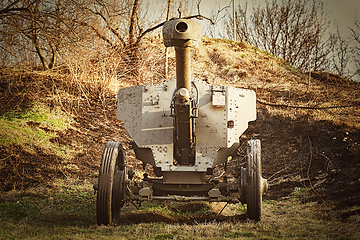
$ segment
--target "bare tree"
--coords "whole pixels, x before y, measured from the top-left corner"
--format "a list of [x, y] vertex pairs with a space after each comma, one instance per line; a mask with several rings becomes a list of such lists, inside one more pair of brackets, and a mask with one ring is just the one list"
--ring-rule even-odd
[[118, 54], [123, 55], [125, 60], [129, 63], [135, 65], [138, 59], [138, 53], [139, 45], [144, 36], [162, 26], [165, 22], [159, 23], [159, 21], [151, 22], [144, 20], [148, 17], [146, 9], [149, 9], [143, 5], [148, 3], [144, 1], [136, 0], [115, 0], [111, 1], [107, 0], [90, 0], [91, 4], [88, 4], [85, 8], [84, 14], [89, 17], [81, 23], [81, 24], [89, 29], [95, 36], [103, 41], [107, 46]]
[[28, 5], [25, 4], [20, 1], [22, 0], [17, 0], [13, 1], [4, 1], [1, 3], [0, 4], [0, 16], [3, 17], [8, 14], [17, 13], [24, 11], [28, 11], [29, 7], [35, 3], [37, 1], [35, 0], [33, 1], [28, 3]]
[[[64, 0], [5, 0], [0, 3], [0, 49], [2, 64], [6, 64], [32, 61], [34, 65], [41, 65], [43, 69], [53, 69], [59, 59], [65, 59], [69, 52], [81, 51], [82, 48], [94, 49], [98, 56], [117, 54], [122, 57], [122, 60], [135, 66], [139, 56], [138, 51], [141, 41], [146, 35], [159, 29], [166, 21], [164, 17], [167, 9], [168, 0], [159, 1], [157, 5], [150, 6], [149, 1], [133, 0], [84, 0], [80, 1]], [[169, 16], [181, 15], [186, 18], [206, 19], [213, 23], [217, 21], [200, 14], [200, 0], [188, 0], [186, 1], [174, 1], [169, 9]], [[151, 21], [150, 14], [155, 14], [163, 17]], [[156, 10], [151, 12], [151, 8]]]
[[[326, 37], [326, 31], [329, 26], [329, 22], [326, 18], [323, 3], [319, 0], [305, 1], [307, 0], [296, 0], [292, 1], [280, 0], [282, 1], [273, 0], [265, 3], [265, 6], [258, 5], [252, 9], [251, 14], [248, 13], [247, 4], [244, 6], [239, 5], [236, 13], [237, 29], [237, 39], [244, 41], [283, 59], [293, 65], [303, 70], [307, 69], [310, 64], [312, 70], [320, 70], [328, 67], [328, 56], [334, 43], [332, 34]], [[227, 21], [226, 28], [229, 34], [232, 27], [231, 21]]]
[[74, 39], [74, 19], [75, 15], [72, 1], [68, 0], [58, 0], [49, 2], [41, 0], [14, 0], [16, 1], [6, 0], [6, 7], [0, 8], [1, 18], [0, 45], [3, 53], [10, 59], [21, 59], [25, 53], [35, 54], [42, 65], [43, 69], [52, 69], [57, 61], [60, 50], [66, 46], [65, 41], [70, 41]]
[[[114, 0], [114, 4], [109, 4], [109, 0], [94, 0], [93, 4], [87, 7], [86, 8], [87, 12], [92, 20], [84, 22], [83, 25], [86, 26], [92, 30], [98, 38], [102, 39], [108, 46], [120, 54], [125, 53], [129, 63], [136, 63], [138, 59], [138, 50], [142, 39], [148, 34], [155, 31], [161, 27], [166, 23], [167, 19], [160, 21], [160, 19], [150, 22], [145, 20], [150, 18], [146, 10], [146, 1], [134, 0]], [[199, 0], [195, 3], [192, 1], [177, 1], [172, 3], [168, 1], [162, 3], [156, 8], [164, 10], [162, 13], [171, 16], [176, 16], [188, 19], [192, 18], [201, 19], [199, 20], [205, 19], [215, 24], [216, 20], [202, 15], [200, 12], [200, 7], [201, 1]], [[192, 13], [194, 8], [198, 13]]]
[[[237, 39], [240, 41], [250, 42], [250, 35], [249, 37], [250, 30], [248, 26], [247, 13], [248, 15], [247, 8], [247, 2], [243, 8], [239, 4], [238, 9], [235, 14], [236, 27], [236, 31]], [[228, 28], [227, 31], [232, 30]], [[233, 26], [229, 26], [232, 28], [233, 30]]]
[[352, 56], [353, 62], [355, 66], [355, 70], [352, 76], [352, 77], [356, 76], [360, 76], [360, 19], [359, 19], [356, 14], [355, 19], [355, 28], [350, 28], [352, 34], [352, 38], [354, 43], [354, 46], [351, 48], [352, 52]]
[[337, 28], [336, 41], [334, 47], [332, 59], [332, 71], [337, 74], [343, 77], [351, 77], [351, 75], [350, 74], [346, 72], [347, 67], [350, 60], [350, 41], [345, 38], [340, 32]]

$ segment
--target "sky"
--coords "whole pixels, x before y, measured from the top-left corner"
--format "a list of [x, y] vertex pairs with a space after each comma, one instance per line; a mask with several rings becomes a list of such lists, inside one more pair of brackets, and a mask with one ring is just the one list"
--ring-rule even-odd
[[355, 15], [357, 14], [359, 20], [360, 16], [360, 0], [327, 0], [327, 9], [329, 9], [329, 18], [332, 19], [330, 18], [336, 19], [333, 21], [337, 21], [342, 30], [349, 33], [348, 28], [354, 28]]

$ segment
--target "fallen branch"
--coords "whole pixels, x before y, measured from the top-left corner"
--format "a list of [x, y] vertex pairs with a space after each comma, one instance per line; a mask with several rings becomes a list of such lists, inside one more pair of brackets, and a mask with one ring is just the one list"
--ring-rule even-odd
[[281, 172], [287, 169], [289, 167], [286, 167], [278, 171], [268, 178], [267, 179], [268, 181]]
[[10, 155], [2, 159], [0, 159], [0, 161], [3, 161], [13, 156], [16, 156], [13, 154]]
[[[300, 182], [305, 181], [308, 179], [306, 178], [301, 179], [299, 174], [298, 172], [294, 173], [285, 175], [275, 178], [270, 181], [268, 181], [269, 185], [269, 186], [278, 185], [284, 182]], [[276, 183], [273, 182], [277, 181], [276, 182]], [[298, 176], [295, 176], [296, 175]]]

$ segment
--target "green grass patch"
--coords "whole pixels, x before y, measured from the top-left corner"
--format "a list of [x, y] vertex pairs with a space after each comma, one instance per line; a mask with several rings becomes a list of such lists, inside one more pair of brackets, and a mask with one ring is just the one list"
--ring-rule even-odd
[[95, 222], [95, 209], [96, 197], [91, 190], [91, 186], [76, 185], [64, 187], [60, 190], [34, 193], [21, 193], [18, 195], [13, 195], [7, 199], [3, 199], [0, 205], [0, 222], [6, 222], [10, 224], [26, 224], [30, 223], [35, 226], [45, 226], [51, 228], [55, 226], [92, 226]]
[[27, 121], [31, 121], [39, 123], [49, 127], [54, 130], [61, 130], [68, 127], [71, 119], [66, 116], [59, 111], [50, 111], [48, 107], [42, 104], [35, 103], [28, 108], [24, 110], [12, 111], [6, 112], [1, 118], [9, 122], [18, 122], [22, 120]]
[[71, 127], [72, 119], [64, 114], [60, 111], [52, 111], [46, 106], [39, 104], [34, 104], [27, 109], [20, 111], [10, 111], [0, 116], [0, 146], [7, 147], [11, 145], [21, 145], [26, 146], [25, 149], [31, 151], [34, 146], [53, 150], [57, 155], [66, 156], [71, 153], [65, 147], [51, 142], [50, 139], [56, 137], [56, 132], [65, 130]]
[[170, 211], [165, 208], [160, 204], [156, 202], [143, 202], [141, 205], [141, 209], [148, 212], [154, 211], [158, 211], [168, 214], [170, 214]]
[[207, 205], [197, 210], [193, 210], [189, 211], [183, 208], [179, 207], [179, 205], [175, 205], [171, 206], [164, 204], [156, 202], [143, 202], [140, 209], [145, 211], [148, 212], [154, 212], [159, 211], [167, 215], [172, 216], [181, 216], [199, 215], [207, 213], [211, 211], [209, 206]]
[[302, 194], [308, 191], [308, 189], [306, 188], [295, 188], [291, 194], [290, 195], [290, 196], [297, 197], [301, 196]]

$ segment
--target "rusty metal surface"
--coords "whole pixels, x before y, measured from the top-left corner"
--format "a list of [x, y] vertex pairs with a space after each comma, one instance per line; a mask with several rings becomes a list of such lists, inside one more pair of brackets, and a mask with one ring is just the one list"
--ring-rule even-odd
[[148, 163], [165, 169], [173, 160], [173, 133], [174, 129], [173, 124], [173, 119], [170, 115], [170, 106], [175, 87], [175, 79], [164, 83], [146, 86], [144, 85], [120, 89], [118, 92], [118, 97], [117, 118], [122, 121], [124, 121], [124, 126], [136, 144], [140, 148], [149, 148], [153, 151], [144, 151], [140, 154], [145, 162], [148, 158], [149, 159]]
[[176, 61], [176, 73], [177, 85], [177, 89], [184, 88], [188, 89], [190, 92], [191, 88], [191, 63], [190, 52], [190, 48], [186, 47], [175, 47]]
[[190, 95], [186, 93], [191, 91], [191, 65], [190, 48], [199, 44], [201, 29], [199, 23], [193, 21], [182, 19], [176, 19], [166, 23], [163, 28], [163, 37], [165, 46], [168, 47], [175, 46], [176, 64], [176, 92], [174, 102], [174, 146], [174, 159], [178, 165], [195, 165], [195, 129], [194, 129], [196, 120], [193, 115], [193, 108], [196, 108], [195, 104], [196, 102], [184, 97]]
[[178, 46], [179, 43], [183, 45], [183, 40], [187, 41], [190, 40], [188, 44], [189, 47], [195, 47], [199, 45], [201, 37], [201, 28], [200, 24], [191, 20], [185, 19], [175, 19], [166, 23], [163, 27], [162, 34], [163, 32], [163, 37], [164, 45], [167, 47]]

